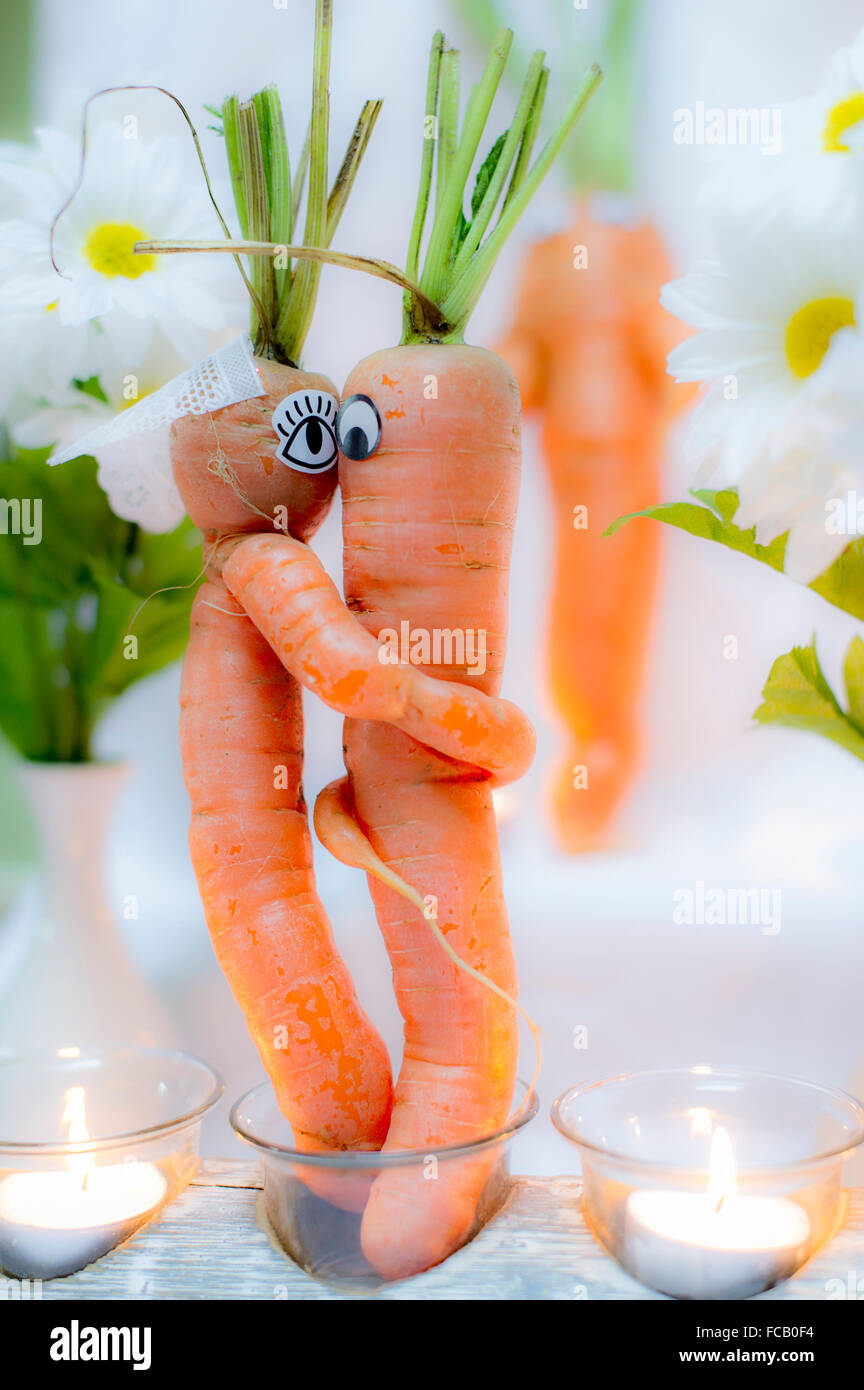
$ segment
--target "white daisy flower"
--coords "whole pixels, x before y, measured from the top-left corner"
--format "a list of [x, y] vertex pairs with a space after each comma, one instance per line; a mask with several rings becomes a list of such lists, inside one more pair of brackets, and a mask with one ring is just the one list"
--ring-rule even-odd
[[38, 403], [26, 402], [19, 397], [17, 409], [7, 421], [13, 441], [26, 448], [46, 448], [65, 449], [86, 436], [99, 424], [110, 419], [161, 387], [184, 369], [185, 363], [157, 329], [143, 362], [130, 371], [115, 359], [103, 363], [98, 382], [107, 402], [90, 393], [68, 385], [47, 391]]
[[69, 445], [99, 424], [112, 418], [116, 411], [96, 397], [71, 386], [54, 393], [31, 411], [24, 411], [21, 418], [10, 422], [10, 433], [15, 443], [24, 448], [35, 449]]
[[703, 195], [709, 202], [758, 209], [788, 205], [804, 220], [820, 221], [828, 217], [860, 222], [864, 200], [864, 30], [851, 47], [837, 52], [824, 69], [818, 88], [812, 96], [783, 105], [772, 113], [780, 139], [767, 152], [755, 144], [725, 150], [720, 168], [704, 188]]
[[244, 291], [235, 267], [218, 257], [135, 257], [133, 243], [142, 239], [220, 236], [220, 230], [206, 194], [177, 138], [127, 139], [119, 122], [105, 122], [92, 131], [82, 185], [56, 226], [54, 252], [61, 276], [54, 271], [48, 254], [51, 223], [77, 183], [81, 152], [76, 142], [56, 131], [39, 131], [38, 147], [30, 160], [0, 157], [0, 189], [11, 189], [17, 197], [18, 216], [0, 225], [0, 303], [6, 325], [0, 335], [0, 363], [8, 369], [6, 396], [14, 385], [36, 396], [67, 387], [72, 376], [102, 375], [113, 363], [130, 372], [143, 361], [158, 331], [185, 365], [204, 357], [220, 330], [238, 331], [245, 316]]
[[[59, 280], [50, 263], [48, 245], [50, 221], [73, 185], [75, 174], [73, 142], [54, 132], [40, 132], [36, 149], [7, 143], [0, 147], [0, 205], [9, 216], [0, 223], [0, 415], [8, 416], [13, 400], [22, 396], [32, 404], [40, 396], [65, 390], [73, 378], [86, 379], [96, 372], [99, 359], [99, 328], [85, 323], [62, 329], [57, 313]], [[50, 216], [40, 215], [39, 208], [54, 207]]]
[[864, 347], [857, 334], [845, 331], [835, 334], [821, 370], [810, 377], [782, 427], [768, 443], [762, 456], [739, 482], [736, 524], [745, 528], [755, 526], [757, 541], [763, 545], [788, 532], [783, 568], [789, 576], [805, 585], [824, 572], [860, 532], [857, 503], [850, 522], [848, 498], [864, 497], [864, 413], [861, 406], [861, 383], [864, 370]]
[[[743, 526], [756, 525], [759, 540], [768, 540], [792, 526], [786, 568], [798, 576], [815, 565], [811, 579], [849, 542], [825, 536], [825, 497], [849, 472], [864, 484], [864, 450], [855, 448], [864, 422], [864, 334], [864, 239], [845, 226], [800, 226], [794, 218], [773, 216], [754, 226], [742, 216], [728, 216], [714, 224], [719, 258], [664, 288], [661, 298], [665, 307], [699, 331], [671, 352], [668, 370], [680, 381], [701, 381], [707, 389], [691, 420], [687, 441], [704, 479], [719, 472], [724, 484], [738, 486], [741, 505], [736, 521]], [[817, 514], [823, 527], [816, 546], [802, 539], [808, 517], [810, 542]]]

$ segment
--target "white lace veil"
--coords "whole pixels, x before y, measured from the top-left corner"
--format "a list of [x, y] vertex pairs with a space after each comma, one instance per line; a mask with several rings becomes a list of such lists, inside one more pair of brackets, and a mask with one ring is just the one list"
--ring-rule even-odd
[[95, 456], [99, 465], [98, 479], [115, 514], [152, 532], [166, 532], [177, 526], [186, 513], [173, 479], [170, 455], [170, 424], [184, 416], [208, 413], [266, 393], [255, 363], [250, 338], [244, 335], [213, 353], [153, 393], [55, 453], [47, 460], [53, 467], [85, 454]]

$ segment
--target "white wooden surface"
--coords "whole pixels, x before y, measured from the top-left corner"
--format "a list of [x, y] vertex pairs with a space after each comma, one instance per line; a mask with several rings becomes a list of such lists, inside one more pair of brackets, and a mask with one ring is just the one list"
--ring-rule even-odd
[[[258, 1220], [259, 1174], [255, 1162], [205, 1160], [193, 1184], [152, 1223], [112, 1254], [75, 1275], [43, 1284], [42, 1298], [104, 1300], [127, 1299], [336, 1300], [347, 1297], [308, 1277], [274, 1246]], [[594, 1242], [581, 1215], [579, 1179], [563, 1177], [551, 1179], [517, 1178], [507, 1204], [473, 1242], [436, 1269], [366, 1297], [387, 1300], [611, 1300], [660, 1298], [627, 1276]], [[864, 1188], [851, 1192], [848, 1218], [838, 1235], [795, 1279], [761, 1296], [767, 1299], [824, 1299], [838, 1294], [832, 1280], [864, 1280]]]

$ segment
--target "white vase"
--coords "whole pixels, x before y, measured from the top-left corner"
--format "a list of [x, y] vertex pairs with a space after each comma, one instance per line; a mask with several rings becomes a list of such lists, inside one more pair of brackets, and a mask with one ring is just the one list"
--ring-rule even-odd
[[124, 763], [21, 764], [19, 776], [30, 799], [42, 842], [41, 868], [0, 927], [0, 1056], [71, 1047], [99, 1047], [113, 1042], [168, 1046], [175, 1041], [174, 1028], [151, 987], [131, 960], [106, 897], [103, 872], [106, 835], [115, 801], [130, 771]]

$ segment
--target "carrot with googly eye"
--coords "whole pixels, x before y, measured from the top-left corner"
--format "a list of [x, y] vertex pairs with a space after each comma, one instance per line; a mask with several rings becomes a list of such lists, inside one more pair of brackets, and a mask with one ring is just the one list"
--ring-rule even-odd
[[[208, 580], [196, 597], [183, 675], [180, 736], [184, 776], [191, 803], [190, 851], [214, 948], [300, 1148], [375, 1149], [386, 1137], [393, 1097], [389, 1060], [382, 1041], [359, 1004], [315, 887], [311, 841], [302, 787], [303, 725], [300, 689], [220, 578], [222, 542], [253, 533], [311, 538], [329, 508], [336, 483], [336, 389], [326, 377], [297, 366], [311, 318], [320, 268], [313, 261], [251, 261], [252, 332], [262, 395], [215, 412], [187, 416], [172, 427], [172, 463], [176, 482], [190, 516], [204, 533]], [[245, 103], [229, 97], [221, 109], [227, 152], [242, 233], [290, 243], [301, 187], [299, 172], [292, 188], [283, 122], [276, 91], [270, 87]], [[332, 192], [327, 189], [328, 80], [331, 16], [329, 0], [317, 0], [306, 239], [312, 246], [326, 245], [335, 227], [380, 104], [367, 104]]]

